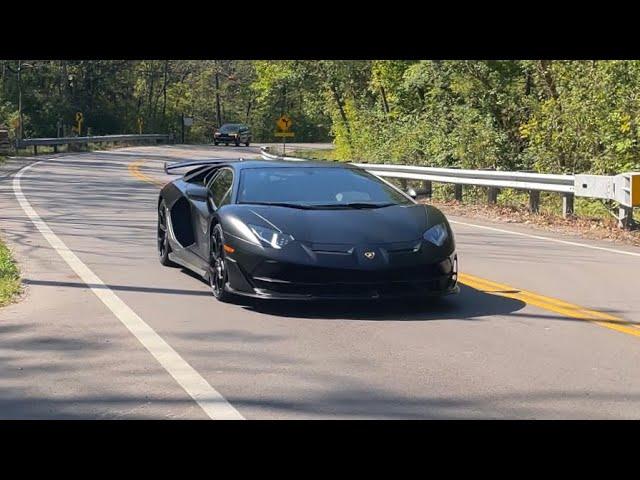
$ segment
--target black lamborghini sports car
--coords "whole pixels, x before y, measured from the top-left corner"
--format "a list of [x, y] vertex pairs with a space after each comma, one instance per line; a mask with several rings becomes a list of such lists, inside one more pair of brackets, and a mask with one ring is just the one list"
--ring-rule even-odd
[[189, 168], [183, 176], [165, 185], [159, 194], [157, 240], [160, 262], [164, 265], [181, 265], [208, 280], [215, 298], [225, 301], [235, 294], [268, 299], [368, 299], [411, 296], [433, 296], [457, 293], [457, 258], [453, 233], [445, 216], [435, 207], [416, 203], [412, 196], [356, 166], [334, 162], [294, 162], [238, 159], [196, 161], [165, 165], [166, 172]]

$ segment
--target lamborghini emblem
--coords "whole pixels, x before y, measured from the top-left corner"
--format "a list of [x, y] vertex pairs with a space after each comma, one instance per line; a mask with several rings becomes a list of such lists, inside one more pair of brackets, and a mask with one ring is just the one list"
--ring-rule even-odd
[[364, 256], [368, 259], [371, 260], [375, 257], [375, 252], [373, 251], [366, 251], [368, 252], [364, 252]]

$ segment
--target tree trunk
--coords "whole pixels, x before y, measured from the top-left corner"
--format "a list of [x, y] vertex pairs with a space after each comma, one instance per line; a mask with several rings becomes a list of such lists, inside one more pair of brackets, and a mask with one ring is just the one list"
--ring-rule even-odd
[[382, 99], [383, 106], [384, 112], [388, 115], [390, 111], [385, 91], [384, 86], [380, 85], [380, 91]]
[[85, 110], [84, 115], [85, 118], [82, 126], [86, 129], [88, 126], [86, 121], [91, 121], [93, 111], [94, 89], [94, 81], [93, 62], [89, 62], [85, 64], [84, 75], [84, 86], [86, 103], [85, 104], [85, 108], [79, 111]]
[[349, 143], [351, 146], [351, 132], [349, 122], [344, 109], [342, 101], [335, 85], [331, 83], [330, 88], [333, 96], [337, 106], [343, 123], [347, 131]]
[[215, 62], [215, 84], [216, 106], [216, 114], [217, 128], [220, 128], [222, 123], [222, 116], [220, 99], [219, 88], [219, 80], [218, 65], [217, 61], [213, 61]]
[[154, 85], [154, 80], [155, 78], [153, 64], [151, 62], [149, 70], [149, 79], [148, 96], [147, 115], [150, 125], [150, 131], [154, 131], [153, 118], [153, 109], [152, 104]]
[[247, 105], [245, 117], [245, 123], [249, 124], [250, 114], [253, 102], [253, 99], [250, 99]]
[[167, 94], [168, 72], [169, 64], [169, 60], [165, 60], [164, 70], [163, 91], [163, 103], [162, 110], [163, 124], [166, 129], [166, 114]]
[[547, 60], [539, 60], [538, 63], [538, 67], [542, 75], [547, 91], [550, 96], [556, 100], [558, 100], [559, 96], [555, 83], [555, 82], [550, 70], [551, 61]]

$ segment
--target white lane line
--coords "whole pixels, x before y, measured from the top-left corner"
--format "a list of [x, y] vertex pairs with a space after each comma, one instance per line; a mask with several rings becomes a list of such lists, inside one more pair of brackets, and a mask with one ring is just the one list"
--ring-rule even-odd
[[13, 182], [13, 189], [16, 197], [23, 210], [48, 242], [66, 262], [71, 268], [93, 292], [156, 359], [162, 366], [177, 382], [198, 404], [212, 420], [243, 420], [243, 416], [161, 337], [124, 302], [88, 267], [77, 257], [40, 217], [28, 201], [22, 191], [20, 181], [24, 173], [42, 161], [24, 167], [15, 175]]
[[610, 248], [594, 246], [586, 244], [547, 237], [529, 234], [480, 225], [457, 221], [450, 220], [450, 223], [457, 224], [493, 231], [515, 235], [527, 237], [535, 239], [548, 241], [563, 244], [597, 250], [605, 251], [613, 253], [621, 254], [640, 257], [640, 253], [614, 249]]

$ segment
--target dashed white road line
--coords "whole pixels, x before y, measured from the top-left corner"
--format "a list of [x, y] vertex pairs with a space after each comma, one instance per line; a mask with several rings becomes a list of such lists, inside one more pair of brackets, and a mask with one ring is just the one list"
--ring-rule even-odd
[[80, 278], [138, 340], [156, 359], [161, 365], [198, 404], [211, 419], [232, 420], [241, 420], [245, 418], [156, 332], [123, 301], [88, 267], [77, 257], [40, 217], [23, 194], [20, 181], [23, 175], [40, 161], [27, 166], [20, 170], [13, 179], [13, 191], [20, 205], [26, 214], [48, 242]]
[[581, 243], [557, 239], [549, 237], [535, 235], [503, 229], [468, 223], [459, 221], [449, 220], [450, 223], [488, 230], [536, 239], [574, 246], [597, 250], [605, 251], [618, 254], [640, 257], [640, 253], [604, 247], [595, 246]]

